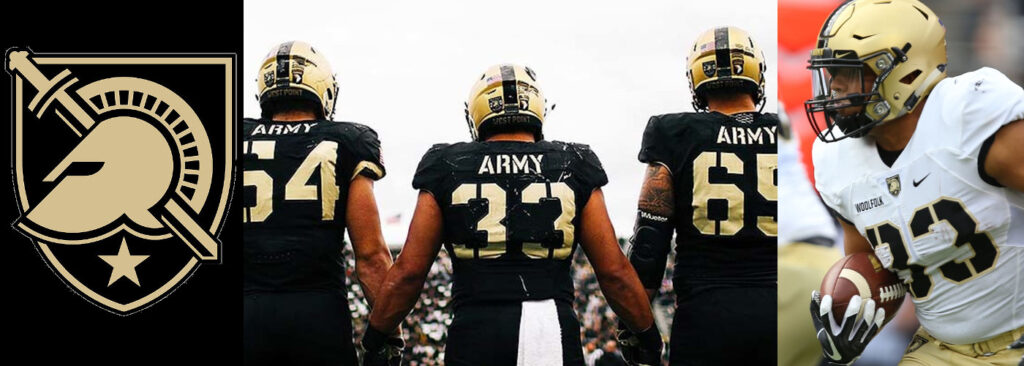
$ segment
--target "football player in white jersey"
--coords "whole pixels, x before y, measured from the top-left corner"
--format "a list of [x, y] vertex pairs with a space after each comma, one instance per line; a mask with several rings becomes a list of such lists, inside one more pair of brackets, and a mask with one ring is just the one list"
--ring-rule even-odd
[[[817, 190], [843, 224], [846, 253], [874, 251], [885, 267], [901, 276], [911, 294], [921, 326], [899, 365], [1018, 365], [1024, 349], [1008, 347], [1024, 334], [1024, 159], [1024, 91], [995, 69], [984, 68], [955, 77], [946, 77], [945, 29], [933, 11], [917, 0], [856, 0], [841, 4], [826, 20], [810, 59], [816, 95], [804, 105], [818, 137], [813, 150]], [[885, 313], [870, 300], [854, 297], [838, 323], [831, 313], [832, 298], [813, 293], [810, 310], [827, 360], [839, 364], [851, 364], [882, 325]]]

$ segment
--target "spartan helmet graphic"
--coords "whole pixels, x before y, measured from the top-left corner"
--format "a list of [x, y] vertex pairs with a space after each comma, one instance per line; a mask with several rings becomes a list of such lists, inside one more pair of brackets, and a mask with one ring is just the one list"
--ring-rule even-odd
[[[12, 226], [31, 240], [45, 263], [74, 291], [97, 306], [120, 315], [128, 315], [158, 302], [187, 280], [199, 265], [219, 263], [222, 243], [217, 238], [223, 226], [231, 191], [235, 117], [233, 80], [234, 54], [48, 54], [12, 47], [3, 62], [13, 81], [13, 175], [20, 216]], [[191, 88], [185, 85], [198, 80], [217, 87]]]
[[171, 187], [174, 173], [174, 156], [168, 143], [156, 128], [145, 121], [130, 116], [119, 116], [100, 123], [44, 178], [44, 182], [56, 182], [56, 187], [28, 212], [27, 218], [32, 224], [71, 235], [92, 233], [116, 229], [121, 223], [140, 235], [165, 233], [164, 226], [149, 210], [157, 205]]
[[894, 196], [898, 196], [901, 190], [901, 186], [900, 182], [899, 175], [886, 178], [886, 181], [889, 192]]

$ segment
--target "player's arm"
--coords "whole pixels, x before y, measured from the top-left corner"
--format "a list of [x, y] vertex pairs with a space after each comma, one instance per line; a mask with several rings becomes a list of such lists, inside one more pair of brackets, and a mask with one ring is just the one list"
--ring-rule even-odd
[[359, 281], [370, 307], [374, 306], [381, 282], [392, 263], [392, 257], [382, 236], [377, 205], [373, 191], [373, 180], [363, 175], [358, 175], [351, 181], [349, 189], [346, 212], [346, 219], [349, 235], [351, 239], [355, 258], [356, 271]]
[[440, 246], [442, 225], [440, 208], [431, 194], [425, 191], [421, 191], [404, 247], [394, 264], [384, 277], [378, 293], [378, 301], [373, 309], [361, 343], [364, 350], [363, 365], [392, 365], [401, 360], [404, 341], [399, 337], [393, 335], [415, 304], [422, 289], [430, 268], [437, 256]]
[[1024, 153], [1024, 144], [1020, 143], [1024, 140], [1024, 120], [1017, 120], [1001, 127], [995, 134], [994, 139], [985, 158], [984, 165], [985, 173], [1004, 186], [1024, 193], [1024, 164], [1020, 160]]
[[[589, 200], [583, 210], [580, 222], [581, 246], [592, 265], [602, 291], [608, 303], [620, 319], [620, 329], [618, 338], [626, 361], [647, 364], [660, 361], [663, 345], [660, 333], [654, 321], [650, 303], [641, 283], [635, 271], [620, 249], [608, 215], [602, 191], [598, 188], [593, 191]], [[628, 329], [621, 329], [624, 324]]]
[[651, 308], [639, 279], [620, 249], [612, 226], [607, 213], [602, 191], [598, 188], [594, 190], [583, 211], [581, 219], [581, 245], [592, 265], [603, 293], [614, 311], [633, 331], [645, 330], [653, 324]]
[[370, 315], [369, 327], [386, 334], [396, 329], [415, 304], [422, 289], [428, 273], [440, 249], [442, 229], [442, 212], [434, 197], [428, 192], [421, 190], [404, 247], [395, 262], [384, 278], [380, 289], [378, 300]]
[[855, 226], [840, 218], [839, 221], [843, 230], [844, 238], [844, 245], [845, 253], [848, 255], [860, 252], [871, 252], [873, 250], [868, 240], [859, 232]]
[[657, 295], [664, 273], [667, 259], [671, 246], [670, 242], [673, 234], [672, 218], [674, 214], [674, 198], [672, 177], [669, 171], [665, 166], [658, 164], [650, 164], [647, 168], [638, 203], [638, 210], [633, 235], [630, 240], [630, 247], [628, 251], [628, 259], [636, 271], [649, 299], [653, 299]]

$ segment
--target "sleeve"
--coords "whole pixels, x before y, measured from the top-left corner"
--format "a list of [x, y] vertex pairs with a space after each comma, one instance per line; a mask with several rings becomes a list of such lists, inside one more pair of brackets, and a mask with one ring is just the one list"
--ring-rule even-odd
[[578, 157], [578, 159], [575, 165], [574, 173], [581, 182], [592, 189], [602, 187], [608, 183], [608, 178], [598, 157], [588, 145], [578, 144], [571, 144]]
[[255, 128], [258, 122], [255, 120], [248, 118], [243, 118], [243, 138], [247, 140], [252, 136], [252, 132]]
[[836, 218], [852, 224], [843, 214], [844, 211], [841, 202], [841, 193], [837, 191], [840, 189], [832, 184], [839, 175], [830, 170], [836, 165], [834, 151], [838, 148], [834, 145], [838, 143], [825, 143], [815, 138], [812, 148], [812, 163], [814, 167], [815, 188], [829, 212], [833, 214]]
[[993, 135], [1003, 126], [1013, 121], [1024, 119], [1024, 90], [998, 71], [990, 68], [983, 68], [957, 78], [954, 92], [943, 100], [944, 115], [953, 116], [954, 120], [950, 122], [961, 127], [961, 145], [967, 154], [977, 153], [985, 141]]
[[358, 175], [366, 176], [374, 180], [378, 180], [384, 177], [386, 173], [383, 162], [382, 149], [377, 133], [370, 127], [358, 125], [356, 129], [355, 137], [348, 145], [348, 149], [351, 156], [349, 157], [352, 167], [349, 179], [353, 179]]
[[657, 115], [650, 118], [650, 119], [644, 131], [640, 151], [638, 155], [639, 161], [649, 164], [660, 163], [669, 167], [670, 162], [671, 152], [670, 148], [671, 144], [665, 141], [666, 134], [662, 130], [662, 124]]
[[983, 181], [994, 186], [1002, 186], [995, 179], [988, 175], [984, 168], [985, 161], [996, 132], [1005, 125], [1014, 121], [1024, 119], [1024, 90], [998, 71], [990, 68], [983, 68], [958, 78], [955, 84], [956, 88], [946, 100], [952, 100], [957, 102], [944, 104], [944, 115], [953, 116], [952, 124], [960, 127], [961, 135], [959, 145], [966, 156], [976, 158], [979, 175]]
[[437, 191], [439, 186], [446, 175], [447, 170], [447, 165], [443, 158], [445, 150], [449, 145], [447, 144], [436, 144], [429, 149], [421, 159], [414, 176], [412, 184], [414, 189], [423, 190], [433, 193]]
[[832, 207], [827, 207], [828, 211], [834, 218], [843, 222], [851, 226], [855, 226], [855, 224], [844, 216], [831, 208]]

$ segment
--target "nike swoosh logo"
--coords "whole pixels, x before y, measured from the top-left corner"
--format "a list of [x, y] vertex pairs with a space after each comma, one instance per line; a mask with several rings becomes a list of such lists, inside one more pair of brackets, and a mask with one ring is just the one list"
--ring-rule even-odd
[[846, 51], [844, 52], [835, 52], [834, 54], [834, 58], [838, 58], [841, 59], [847, 57], [847, 56], [852, 54], [853, 52]]
[[912, 182], [914, 187], [916, 187], [920, 185], [929, 175], [930, 177], [930, 173], [928, 174], [920, 180], [915, 180]]
[[[832, 342], [829, 336], [829, 345], [832, 350], [824, 349], [824, 355], [833, 360], [837, 360], [841, 359], [841, 355], [840, 355], [838, 350], [834, 343]], [[826, 332], [824, 328], [818, 331], [819, 337], [822, 332]]]

